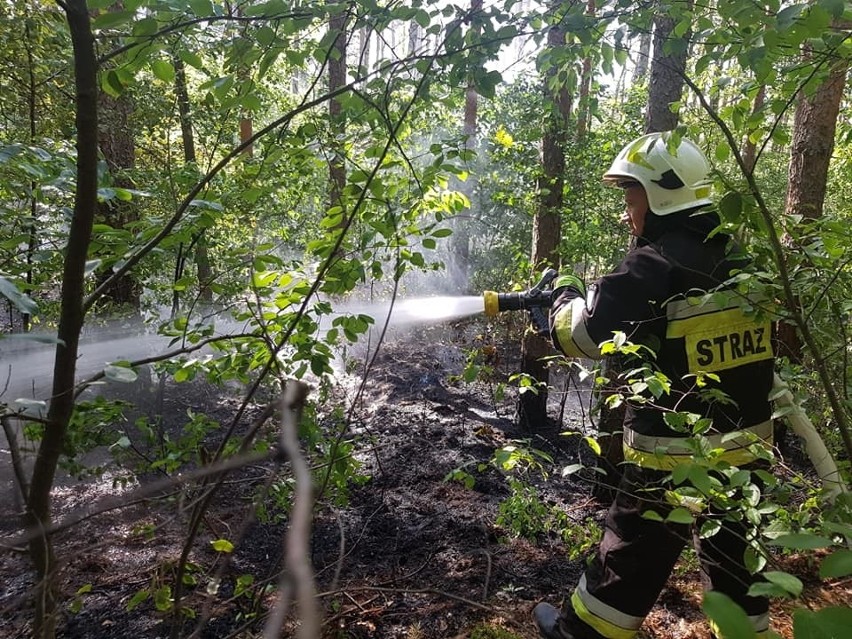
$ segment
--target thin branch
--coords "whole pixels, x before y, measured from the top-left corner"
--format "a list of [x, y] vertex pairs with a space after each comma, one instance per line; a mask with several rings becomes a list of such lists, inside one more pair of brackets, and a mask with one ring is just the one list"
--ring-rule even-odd
[[309, 559], [312, 516], [314, 504], [314, 496], [312, 475], [299, 446], [298, 431], [301, 414], [309, 392], [308, 386], [300, 381], [292, 380], [287, 384], [282, 401], [282, 423], [279, 445], [290, 461], [296, 484], [289, 528], [284, 547], [286, 568], [280, 576], [278, 601], [264, 628], [264, 639], [275, 639], [279, 637], [289, 604], [288, 595], [291, 588], [295, 590], [295, 598], [298, 604], [300, 621], [297, 637], [301, 639], [314, 639], [320, 636], [321, 616], [317, 602], [314, 575]]
[[22, 499], [22, 504], [25, 504], [29, 488], [15, 430], [8, 415], [1, 415], [0, 421], [8, 443], [12, 466], [17, 485]]

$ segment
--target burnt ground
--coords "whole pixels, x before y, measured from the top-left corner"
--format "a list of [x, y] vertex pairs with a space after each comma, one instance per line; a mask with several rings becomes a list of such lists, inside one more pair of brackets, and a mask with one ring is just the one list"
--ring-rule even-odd
[[[562, 414], [561, 420], [539, 425], [535, 432], [521, 430], [514, 421], [515, 392], [499, 397], [499, 385], [517, 366], [516, 341], [476, 323], [464, 323], [391, 337], [382, 347], [360, 396], [355, 395], [364, 361], [352, 361], [352, 373], [317, 407], [319, 420], [334, 429], [333, 406], [352, 407], [344, 430], [363, 480], [349, 485], [347, 495], [327, 491], [313, 522], [312, 561], [323, 611], [325, 638], [534, 638], [529, 611], [542, 598], [556, 604], [579, 578], [587, 551], [595, 541], [608, 504], [597, 502], [588, 478], [561, 475], [561, 469], [580, 460], [580, 438], [560, 434], [582, 424], [589, 391], [572, 385], [564, 406], [554, 392], [551, 414]], [[261, 637], [264, 614], [272, 606], [288, 526], [286, 510], [267, 506], [258, 518], [251, 503], [263, 484], [273, 484], [273, 493], [288, 485], [289, 470], [258, 462], [231, 474], [210, 504], [190, 553], [183, 601], [185, 622], [177, 629], [167, 605], [198, 491], [185, 491], [154, 500], [135, 500], [133, 491], [114, 486], [108, 479], [62, 486], [55, 494], [59, 520], [128, 490], [123, 507], [82, 521], [58, 534], [56, 544], [62, 563], [63, 615], [59, 635], [67, 638], [179, 637]], [[30, 635], [32, 571], [20, 545], [15, 518], [5, 517], [0, 524], [0, 638], [25, 637]], [[643, 629], [645, 636], [657, 639], [706, 639], [709, 635], [699, 610], [700, 590], [695, 560], [686, 554]], [[226, 424], [238, 410], [239, 399], [200, 383], [167, 385], [162, 409], [166, 424], [181, 424], [188, 408], [207, 411]], [[537, 469], [506, 471], [491, 463], [495, 450], [510, 445], [535, 448], [553, 457]], [[520, 476], [538, 488], [539, 501], [515, 501], [514, 519], [498, 524], [501, 504], [511, 497], [510, 478]], [[458, 379], [471, 353], [486, 370], [472, 383]], [[848, 587], [822, 595], [814, 578], [814, 602], [849, 597]], [[778, 607], [776, 630], [790, 638], [789, 616]], [[233, 553], [217, 553], [210, 544], [220, 538], [234, 541]], [[160, 611], [154, 596], [140, 600], [144, 591], [160, 591]], [[559, 526], [546, 527], [556, 511], [563, 513]], [[813, 574], [813, 562], [806, 562], [799, 574]], [[261, 410], [254, 406], [243, 423], [249, 423]], [[281, 636], [294, 636], [292, 618]]]

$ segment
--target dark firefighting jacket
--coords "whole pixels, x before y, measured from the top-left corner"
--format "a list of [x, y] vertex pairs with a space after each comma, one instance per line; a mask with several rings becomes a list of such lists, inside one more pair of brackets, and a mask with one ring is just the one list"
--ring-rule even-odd
[[[614, 271], [592, 284], [584, 298], [574, 287], [559, 291], [551, 312], [551, 336], [556, 347], [571, 357], [601, 358], [600, 345], [622, 331], [632, 343], [643, 344], [655, 354], [649, 363], [670, 379], [672, 391], [650, 405], [628, 404], [624, 427], [625, 458], [649, 469], [668, 470], [695, 453], [691, 448], [680, 444], [689, 433], [668, 426], [663, 415], [669, 409], [712, 418], [712, 428], [704, 436], [712, 449], [723, 449], [722, 459], [737, 466], [754, 461], [754, 443], [772, 444], [770, 394], [773, 376], [773, 355], [770, 340], [770, 317], [760, 299], [726, 283], [748, 264], [728, 235], [707, 236], [718, 224], [717, 214], [686, 211], [663, 217], [647, 214], [644, 235]], [[697, 375], [707, 384], [700, 395], [696, 387]]]

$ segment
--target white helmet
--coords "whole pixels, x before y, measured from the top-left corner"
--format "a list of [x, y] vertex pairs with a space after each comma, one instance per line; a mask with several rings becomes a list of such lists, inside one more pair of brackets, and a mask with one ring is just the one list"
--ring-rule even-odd
[[638, 138], [623, 148], [603, 177], [605, 183], [624, 187], [627, 183], [638, 182], [644, 187], [651, 212], [659, 216], [712, 203], [709, 177], [710, 167], [709, 162], [698, 146], [688, 139], [682, 138], [674, 154], [669, 153], [663, 133], [651, 133]]

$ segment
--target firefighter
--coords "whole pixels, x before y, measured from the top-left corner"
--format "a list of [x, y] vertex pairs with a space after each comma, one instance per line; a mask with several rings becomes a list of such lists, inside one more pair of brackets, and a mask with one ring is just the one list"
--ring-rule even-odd
[[[541, 635], [548, 639], [628, 639], [635, 635], [657, 599], [690, 535], [691, 526], [642, 517], [651, 509], [663, 518], [678, 504], [664, 480], [678, 464], [691, 461], [694, 449], [685, 444], [690, 434], [664, 415], [673, 411], [693, 413], [712, 419], [712, 427], [704, 435], [711, 448], [722, 450], [720, 461], [747, 469], [767, 466], [771, 458], [772, 428], [769, 395], [774, 374], [769, 318], [753, 310], [757, 307], [727, 281], [748, 263], [729, 235], [710, 233], [720, 225], [710, 198], [709, 163], [697, 145], [685, 138], [677, 142], [656, 132], [636, 139], [619, 152], [603, 181], [624, 191], [624, 217], [637, 241], [619, 266], [585, 290], [583, 282], [573, 275], [558, 277], [554, 287], [554, 304], [550, 316], [552, 341], [569, 357], [602, 358], [600, 346], [619, 331], [654, 354], [646, 359], [671, 381], [671, 391], [653, 402], [628, 405], [623, 432], [625, 462], [623, 479], [608, 513], [602, 540], [572, 594], [560, 610], [542, 601], [532, 611]], [[722, 523], [718, 534], [695, 542], [705, 588], [724, 593], [745, 610], [759, 637], [768, 630], [768, 599], [746, 594], [757, 578], [743, 566], [749, 530], [718, 513], [703, 511], [697, 517], [717, 516]], [[714, 391], [712, 396], [695, 391], [698, 377]]]

